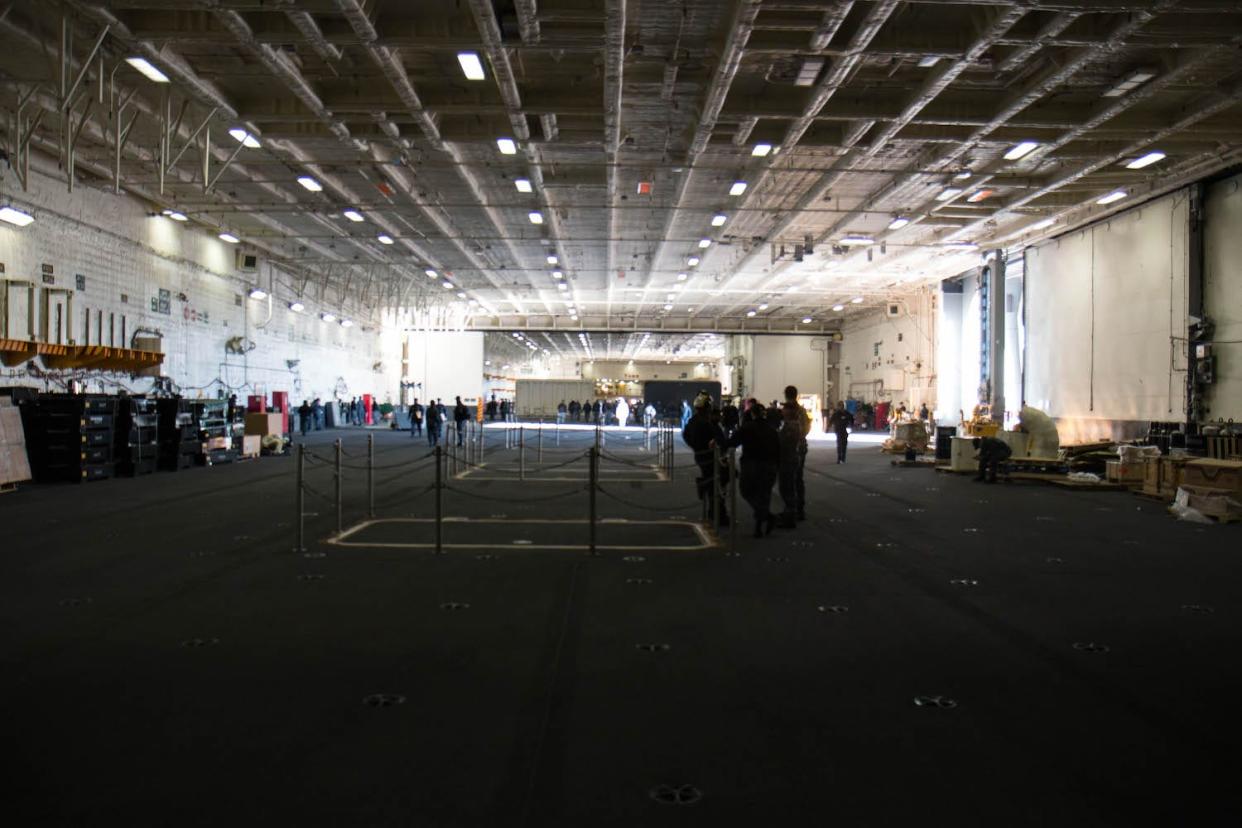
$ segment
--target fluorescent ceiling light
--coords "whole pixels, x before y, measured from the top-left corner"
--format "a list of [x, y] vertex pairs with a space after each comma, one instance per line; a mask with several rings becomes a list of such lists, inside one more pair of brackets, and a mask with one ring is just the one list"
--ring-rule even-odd
[[757, 306], [757, 309], [761, 311], [766, 310], [768, 309], [769, 305], [766, 303], [762, 303]]
[[348, 209], [343, 212], [344, 217], [345, 217], [352, 222], [364, 222], [364, 217], [357, 211], [352, 209]]
[[449, 281], [444, 281], [441, 286], [445, 289], [453, 289], [453, 284]]
[[558, 280], [563, 278], [563, 271], [559, 270], [555, 270], [551, 272], [553, 278]]
[[563, 282], [557, 282], [557, 289], [563, 291], [568, 290], [568, 286]]
[[260, 144], [258, 140], [244, 129], [240, 128], [232, 128], [228, 132], [235, 140], [249, 148], [259, 148]]
[[756, 143], [752, 150], [752, 156], [761, 157], [767, 156], [772, 150], [772, 145], [767, 143]]
[[238, 244], [241, 240], [232, 234], [227, 232], [218, 233], [218, 238], [230, 244]]
[[386, 245], [390, 245], [394, 244], [394, 240], [389, 236], [385, 234], [379, 234], [376, 239], [382, 244]]
[[712, 243], [712, 239], [702, 238], [698, 243], [698, 247], [701, 249], [707, 249]]
[[831, 307], [834, 312], [842, 312], [844, 309], [844, 305], [840, 304], [836, 304]]
[[571, 317], [570, 317], [572, 321], [577, 321], [578, 319], [578, 315], [576, 314], [571, 314]]
[[169, 210], [164, 210], [162, 215], [172, 220], [180, 222], [185, 222], [189, 220], [184, 214], [177, 211]]
[[687, 259], [687, 263], [688, 267], [695, 267], [699, 265], [700, 261], [699, 257], [695, 256], [692, 256]]
[[995, 191], [991, 189], [980, 189], [970, 195], [966, 200], [970, 203], [978, 203], [990, 197]]
[[1055, 224], [1055, 218], [1046, 218], [1031, 225], [1028, 229], [1031, 230], [1039, 230], [1047, 228]]
[[256, 287], [250, 290], [248, 294], [250, 298], [258, 300], [266, 299], [268, 295], [266, 291]]
[[459, 299], [466, 299], [467, 295], [463, 292], [459, 292], [457, 295]]
[[673, 309], [673, 305], [671, 304], [666, 304], [663, 306], [663, 310], [667, 311], [671, 311]]
[[347, 328], [352, 327], [353, 323], [350, 319], [341, 319], [340, 322], [341, 327]]
[[1158, 151], [1153, 151], [1133, 160], [1125, 166], [1129, 169], [1141, 169], [1162, 160], [1166, 157], [1165, 153]]
[[522, 193], [530, 193], [534, 191], [531, 183], [528, 179], [522, 178], [517, 178], [514, 183], [517, 190]]
[[510, 138], [497, 138], [497, 145], [500, 152], [505, 155], [514, 155], [517, 151], [517, 144]]
[[935, 200], [940, 201], [947, 201], [959, 195], [964, 191], [961, 188], [949, 187], [944, 189], [941, 193], [936, 196]]
[[688, 277], [687, 273], [681, 272], [683, 273], [678, 273], [676, 277], [678, 281], [685, 281]]
[[427, 269], [423, 272], [431, 279], [438, 278], [438, 274], [436, 270], [432, 269]]
[[954, 180], [968, 180], [972, 175], [972, 171], [968, 170], [963, 170], [959, 172], [954, 176]]
[[1126, 197], [1128, 193], [1124, 190], [1116, 190], [1102, 197], [1095, 202], [1099, 205], [1105, 205], [1113, 203]]
[[756, 316], [756, 311], [754, 310], [748, 310], [745, 315], [749, 318]]
[[853, 297], [850, 301], [854, 304], [859, 304], [864, 301], [863, 297], [859, 296]]
[[973, 251], [978, 249], [978, 244], [971, 242], [951, 242], [943, 245], [943, 249], [954, 251]]
[[297, 313], [301, 313], [305, 310], [305, 306], [301, 301], [295, 301], [288, 304], [288, 309], [293, 312]]
[[809, 324], [813, 321], [811, 317], [805, 317], [801, 320], [802, 324]]
[[870, 237], [857, 235], [849, 235], [840, 240], [840, 244], [844, 246], [866, 246], [874, 244], [874, 240]]
[[888, 226], [888, 230], [898, 230], [910, 224], [910, 219], [905, 217], [895, 217]]
[[320, 313], [320, 319], [325, 322], [332, 322], [336, 320], [336, 315], [326, 312]]
[[746, 191], [748, 184], [744, 181], [734, 181], [729, 190], [729, 195], [734, 196], [741, 196]]
[[533, 211], [528, 214], [529, 221], [533, 224], [540, 225], [543, 223], [543, 217], [541, 212], [535, 211]]
[[939, 62], [940, 58], [939, 56], [927, 55], [920, 58], [917, 63], [917, 66], [921, 68], [930, 68], [935, 66]]
[[322, 191], [323, 187], [315, 178], [308, 176], [300, 176], [297, 180], [306, 190], [313, 192], [318, 192]]
[[126, 58], [127, 63], [150, 80], [159, 83], [168, 83], [169, 79], [166, 75], [144, 58], [135, 56]]
[[717, 214], [713, 216], [711, 222], [711, 226], [715, 227], [719, 227], [724, 225], [727, 220], [727, 216], [724, 214]]
[[457, 56], [459, 63], [466, 78], [473, 81], [481, 81], [485, 79], [485, 74], [483, 66], [477, 53], [473, 52], [460, 52]]
[[1028, 140], [1020, 142], [1009, 149], [1004, 155], [1004, 159], [1013, 161], [1020, 159], [1031, 152], [1039, 146], [1038, 142]]
[[556, 265], [558, 262], [558, 257], [555, 255], [548, 255], [546, 258], [547, 263], [550, 265]]
[[1120, 81], [1117, 85], [1102, 93], [1102, 97], [1118, 97], [1134, 89], [1150, 80], [1156, 76], [1156, 72], [1149, 69], [1141, 69], [1132, 72]]
[[35, 221], [32, 215], [7, 205], [0, 208], [0, 220], [14, 225], [20, 227], [24, 227]]

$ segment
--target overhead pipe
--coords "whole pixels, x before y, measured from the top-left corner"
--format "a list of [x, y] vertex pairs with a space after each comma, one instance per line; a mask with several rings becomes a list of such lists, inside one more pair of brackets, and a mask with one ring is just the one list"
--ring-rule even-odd
[[1035, 35], [1032, 42], [1019, 48], [1001, 61], [996, 67], [996, 72], [1002, 75], [1023, 65], [1041, 50], [1047, 41], [1059, 35], [1080, 17], [1080, 13], [1066, 12], [1058, 13], [1044, 25]]
[[812, 51], [822, 51], [828, 47], [853, 7], [853, 0], [842, 0], [823, 12], [820, 22], [811, 38], [810, 47]]
[[616, 211], [615, 206], [619, 192], [617, 158], [621, 142], [621, 126], [623, 95], [623, 77], [625, 50], [626, 12], [626, 0], [605, 0], [604, 75], [604, 147], [607, 166], [606, 175], [606, 189], [609, 208], [608, 219], [607, 271], [606, 284], [611, 287], [615, 265]]
[[342, 53], [340, 49], [325, 38], [322, 31], [310, 13], [306, 11], [289, 9], [285, 11], [287, 18], [303, 36], [315, 52], [324, 60], [334, 62], [340, 60]]

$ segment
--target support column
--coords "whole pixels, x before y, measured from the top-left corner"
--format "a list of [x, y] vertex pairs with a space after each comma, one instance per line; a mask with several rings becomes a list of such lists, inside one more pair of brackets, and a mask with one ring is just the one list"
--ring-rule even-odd
[[990, 300], [987, 332], [989, 347], [989, 363], [988, 380], [991, 392], [989, 401], [991, 405], [992, 417], [1003, 426], [1005, 407], [1004, 385], [1005, 345], [1005, 312], [1006, 278], [1005, 255], [1004, 250], [996, 249], [992, 254], [989, 271], [989, 294]]

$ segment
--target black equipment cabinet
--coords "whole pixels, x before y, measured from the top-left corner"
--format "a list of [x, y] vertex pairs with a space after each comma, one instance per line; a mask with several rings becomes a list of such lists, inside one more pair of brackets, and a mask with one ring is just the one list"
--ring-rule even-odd
[[81, 482], [110, 478], [113, 474], [113, 451], [117, 398], [100, 395], [41, 394], [36, 398], [24, 402], [21, 408], [33, 478], [39, 482]]
[[234, 425], [228, 414], [228, 401], [223, 399], [216, 400], [193, 400], [191, 404], [199, 439], [202, 444], [202, 451], [196, 458], [201, 465], [212, 465], [234, 461], [238, 457], [233, 442]]
[[159, 456], [158, 424], [159, 416], [155, 399], [143, 397], [120, 397], [117, 402], [114, 454], [116, 475], [133, 476], [152, 473], [156, 470]]
[[158, 464], [160, 469], [170, 471], [182, 470], [195, 464], [197, 456], [201, 454], [202, 448], [194, 412], [190, 401], [180, 397], [156, 399], [158, 418], [159, 455]]

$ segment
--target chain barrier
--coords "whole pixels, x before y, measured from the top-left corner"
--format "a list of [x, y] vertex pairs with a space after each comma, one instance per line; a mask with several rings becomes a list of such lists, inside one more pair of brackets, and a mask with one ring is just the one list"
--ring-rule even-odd
[[480, 500], [503, 503], [531, 503], [548, 501], [569, 496], [587, 490], [588, 486], [582, 486], [569, 490], [553, 494], [527, 498], [516, 498], [509, 496], [491, 496], [468, 491], [451, 486], [445, 485], [444, 490]]
[[606, 452], [600, 451], [600, 458], [604, 460], [638, 468], [648, 471], [659, 471], [658, 466], [650, 463], [641, 463], [624, 459]]
[[691, 503], [667, 507], [657, 507], [638, 504], [621, 497], [607, 490], [601, 485], [597, 485], [596, 488], [599, 492], [612, 499], [618, 502], [636, 509], [654, 512], [679, 512], [686, 511], [697, 508], [701, 505], [701, 501], [695, 501]]

